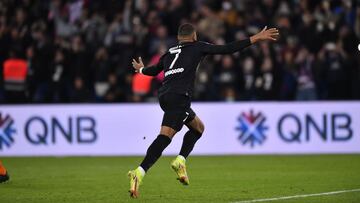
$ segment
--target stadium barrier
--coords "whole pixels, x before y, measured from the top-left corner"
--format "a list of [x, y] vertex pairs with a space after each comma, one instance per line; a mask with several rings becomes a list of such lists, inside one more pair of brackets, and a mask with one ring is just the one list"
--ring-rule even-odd
[[[309, 102], [303, 103], [269, 102], [256, 102], [252, 103], [193, 103], [193, 108], [205, 124], [205, 132], [192, 153], [199, 155], [252, 154], [313, 154], [336, 153], [360, 153], [360, 102]], [[109, 105], [87, 104], [85, 105], [28, 105], [0, 106], [0, 156], [90, 156], [143, 155], [154, 138], [158, 135], [162, 116], [162, 111], [157, 104], [115, 104]], [[174, 139], [170, 146], [165, 150], [164, 154], [169, 155], [177, 154], [180, 149], [183, 135], [186, 130], [184, 126], [182, 130]]]

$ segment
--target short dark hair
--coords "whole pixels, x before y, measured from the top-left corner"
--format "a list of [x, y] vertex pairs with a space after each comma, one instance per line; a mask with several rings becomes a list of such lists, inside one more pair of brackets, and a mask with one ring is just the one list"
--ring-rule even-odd
[[178, 31], [178, 36], [190, 36], [194, 31], [195, 33], [195, 28], [192, 24], [188, 23], [187, 23], [180, 25]]

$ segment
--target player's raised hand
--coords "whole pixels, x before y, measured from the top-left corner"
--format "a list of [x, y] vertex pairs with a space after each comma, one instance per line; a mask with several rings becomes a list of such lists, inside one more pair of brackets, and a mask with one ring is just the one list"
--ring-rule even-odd
[[278, 29], [274, 28], [267, 29], [267, 26], [263, 28], [263, 30], [256, 34], [250, 37], [251, 43], [255, 43], [257, 42], [270, 40], [271, 41], [276, 41], [280, 35]]
[[141, 57], [139, 57], [137, 62], [134, 58], [132, 62], [133, 67], [135, 70], [135, 72], [139, 72], [142, 67], [143, 69], [144, 65]]

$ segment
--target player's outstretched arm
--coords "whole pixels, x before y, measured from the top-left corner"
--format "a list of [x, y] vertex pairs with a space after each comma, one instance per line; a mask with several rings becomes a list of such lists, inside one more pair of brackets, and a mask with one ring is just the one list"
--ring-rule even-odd
[[247, 39], [242, 40], [229, 43], [230, 44], [222, 45], [216, 45], [205, 43], [203, 44], [202, 49], [203, 53], [206, 54], [231, 54], [235, 52], [241, 51], [251, 45], [258, 42], [267, 40], [276, 41], [279, 35], [279, 31], [275, 28], [267, 29], [267, 27], [265, 27], [262, 31], [254, 35]]
[[251, 44], [254, 44], [258, 42], [265, 41], [276, 41], [278, 39], [279, 35], [279, 31], [275, 28], [273, 28], [267, 29], [267, 25], [262, 31], [250, 37]]
[[146, 75], [152, 76], [156, 76], [157, 75], [163, 70], [161, 66], [161, 60], [157, 65], [153, 66], [145, 67], [144, 65], [141, 57], [139, 57], [137, 62], [135, 59], [133, 59], [132, 64], [135, 71], [136, 72]]

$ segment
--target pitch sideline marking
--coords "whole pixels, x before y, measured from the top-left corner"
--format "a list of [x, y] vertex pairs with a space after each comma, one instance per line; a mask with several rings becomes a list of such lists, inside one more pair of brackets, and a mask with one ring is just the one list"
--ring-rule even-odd
[[299, 198], [304, 198], [308, 197], [321, 196], [334, 195], [343, 193], [360, 192], [360, 188], [357, 189], [345, 190], [328, 192], [311, 194], [307, 194], [290, 196], [286, 196], [273, 198], [259, 199], [250, 200], [231, 202], [234, 203], [250, 203], [259, 202], [272, 201], [283, 200]]

